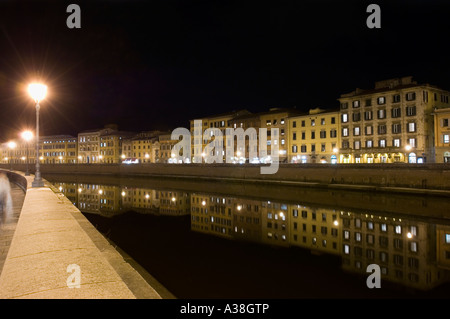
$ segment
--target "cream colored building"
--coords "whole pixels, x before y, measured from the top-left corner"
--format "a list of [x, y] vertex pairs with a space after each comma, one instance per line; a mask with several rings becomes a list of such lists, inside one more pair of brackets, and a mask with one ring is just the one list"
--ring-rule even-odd
[[[276, 156], [276, 154], [272, 154], [272, 143], [278, 143], [278, 161], [281, 163], [288, 163], [288, 143], [289, 131], [288, 118], [294, 116], [301, 114], [301, 112], [295, 109], [281, 108], [271, 108], [266, 112], [258, 113], [260, 118], [260, 128], [267, 128], [267, 154], [266, 158], [261, 154], [259, 154], [259, 158], [261, 162], [271, 162], [270, 157]], [[278, 129], [279, 135], [278, 140], [274, 138], [274, 141], [272, 141], [271, 129]]]
[[78, 134], [78, 158], [80, 163], [99, 163], [103, 162], [100, 156], [100, 139], [101, 135], [108, 134], [114, 131], [117, 131], [117, 125], [106, 126], [106, 127], [102, 129], [89, 130], [83, 131]]
[[131, 132], [115, 131], [111, 132], [105, 132], [99, 135], [99, 141], [100, 139], [99, 147], [99, 151], [98, 162], [101, 163], [111, 164], [116, 163], [121, 163], [123, 159], [123, 144], [122, 146], [123, 141], [130, 138], [136, 134]]
[[379, 214], [367, 211], [363, 213], [347, 211], [340, 211], [342, 225], [342, 243], [341, 252], [343, 269], [350, 272], [368, 275], [366, 270], [368, 265], [375, 264], [379, 265], [381, 273], [381, 283], [385, 280], [421, 290], [429, 290], [443, 283], [448, 280], [447, 272], [436, 265], [435, 258], [436, 251], [435, 240], [436, 232], [433, 225], [427, 222], [386, 214]]
[[269, 201], [261, 201], [261, 233], [262, 235], [261, 242], [269, 245], [289, 247], [290, 243], [290, 228], [289, 230], [290, 217], [288, 213], [288, 205], [285, 203]]
[[341, 255], [342, 235], [342, 224], [340, 220], [339, 212], [331, 209], [312, 207], [298, 204], [296, 205], [288, 205], [289, 213], [289, 227], [290, 241], [291, 245], [309, 249], [314, 252], [327, 253], [337, 255]]
[[310, 110], [308, 114], [296, 116], [288, 118], [288, 126], [287, 143], [288, 159], [289, 163], [338, 163], [337, 150], [340, 144], [340, 127], [339, 122], [340, 116], [339, 111], [327, 111], [317, 108]]
[[230, 239], [234, 237], [233, 224], [233, 211], [238, 207], [233, 198], [217, 196], [201, 193], [191, 193], [191, 203], [190, 207], [191, 211], [191, 229], [194, 231], [213, 235]]
[[[39, 152], [40, 163], [45, 164], [57, 164], [76, 163], [78, 162], [77, 155], [77, 138], [70, 135], [55, 135], [51, 136], [44, 136], [40, 137]], [[28, 158], [28, 163], [32, 164], [36, 163], [36, 148], [34, 139], [28, 142], [28, 143], [20, 139], [11, 140], [15, 143], [15, 148], [12, 149], [8, 147], [8, 142], [1, 145], [2, 163], [25, 164]]]
[[[41, 162], [47, 164], [78, 163], [77, 154], [77, 138], [69, 135], [57, 135], [55, 136], [47, 136], [41, 138], [42, 158]], [[33, 156], [35, 153], [33, 151]]]
[[450, 163], [450, 107], [445, 108], [435, 109], [433, 113], [434, 115], [434, 135], [436, 159], [436, 163]]
[[204, 132], [209, 128], [216, 128], [220, 130], [222, 134], [222, 143], [220, 143], [221, 150], [213, 150], [214, 154], [213, 155], [218, 157], [222, 157], [224, 163], [226, 160], [225, 156], [226, 146], [226, 141], [225, 137], [226, 133], [226, 128], [231, 128], [230, 121], [234, 118], [246, 114], [250, 114], [250, 112], [246, 110], [239, 110], [210, 116], [196, 119], [190, 121], [191, 147], [191, 162], [195, 163], [196, 159], [201, 159], [202, 162], [208, 161], [208, 154], [204, 153], [205, 147], [212, 141], [210, 140], [205, 143], [205, 139]]
[[419, 84], [410, 77], [404, 77], [376, 82], [374, 89], [363, 90], [359, 89], [347, 94], [342, 94], [339, 99], [340, 103], [341, 144], [339, 150], [339, 163], [386, 163], [401, 162], [418, 163], [435, 161], [434, 144], [434, 128], [432, 111], [436, 108], [449, 106], [449, 92], [428, 84]]
[[436, 257], [438, 266], [447, 270], [450, 270], [450, 225], [446, 224], [436, 224]]
[[[158, 157], [155, 153], [155, 158], [157, 158], [157, 162], [162, 163], [171, 163], [172, 159], [175, 155], [174, 153], [172, 156], [172, 147], [180, 141], [176, 140], [172, 140], [171, 137], [171, 133], [167, 133], [165, 134], [160, 134], [157, 141], [158, 151], [159, 156]], [[156, 147], [155, 150], [156, 152]]]

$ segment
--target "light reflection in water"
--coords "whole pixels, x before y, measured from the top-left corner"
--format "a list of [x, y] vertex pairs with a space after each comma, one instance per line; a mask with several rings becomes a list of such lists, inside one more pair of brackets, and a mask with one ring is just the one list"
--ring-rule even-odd
[[[431, 222], [422, 216], [379, 212], [361, 207], [357, 209], [323, 207], [290, 200], [282, 201], [270, 198], [264, 200], [247, 197], [230, 196], [200, 192], [191, 192], [81, 183], [67, 183], [55, 182], [54, 185], [63, 193], [83, 212], [99, 214], [103, 216], [110, 217], [130, 211], [146, 214], [177, 216], [190, 215], [190, 227], [192, 231], [233, 240], [256, 242], [271, 246], [296, 247], [307, 249], [316, 254], [327, 254], [341, 257], [341, 268], [347, 272], [367, 276], [366, 267], [370, 264], [380, 265], [383, 280], [424, 291], [432, 289], [448, 281], [450, 273], [450, 220], [435, 219]], [[393, 203], [388, 197], [385, 201]]]

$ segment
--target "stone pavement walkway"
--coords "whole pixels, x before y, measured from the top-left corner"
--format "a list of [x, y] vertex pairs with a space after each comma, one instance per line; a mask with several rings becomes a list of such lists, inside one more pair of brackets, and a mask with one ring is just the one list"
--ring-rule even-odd
[[29, 187], [0, 277], [0, 298], [69, 299], [112, 299], [151, 298], [160, 299], [161, 297], [142, 277], [107, 241], [87, 220], [81, 213], [67, 198], [48, 187], [34, 188]]

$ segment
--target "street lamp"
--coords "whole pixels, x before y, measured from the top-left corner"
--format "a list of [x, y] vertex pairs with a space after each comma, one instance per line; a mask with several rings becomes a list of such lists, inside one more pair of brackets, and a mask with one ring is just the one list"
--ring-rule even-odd
[[408, 152], [410, 152], [412, 148], [411, 145], [407, 144], [405, 147], [405, 151], [406, 151], [405, 156], [405, 160], [408, 164], [409, 161], [409, 159], [407, 153]]
[[32, 187], [43, 187], [44, 183], [42, 179], [40, 171], [39, 154], [39, 111], [40, 107], [39, 102], [46, 97], [47, 90], [47, 86], [42, 84], [37, 83], [33, 83], [28, 86], [28, 91], [30, 95], [34, 100], [36, 104], [36, 169], [34, 181], [32, 183]]
[[333, 164], [339, 163], [337, 156], [338, 156], [339, 149], [336, 147], [335, 146], [332, 150], [334, 154], [334, 155], [332, 155], [333, 158], [333, 156], [336, 158], [334, 159], [332, 158], [331, 162]]
[[13, 149], [17, 146], [15, 142], [14, 141], [10, 141], [9, 143], [8, 141], [8, 146], [10, 149], [10, 171], [12, 171], [12, 155]]
[[21, 133], [22, 138], [26, 141], [26, 169], [25, 176], [29, 176], [30, 175], [29, 168], [29, 142], [32, 138], [33, 137], [33, 133], [30, 131], [25, 131]]

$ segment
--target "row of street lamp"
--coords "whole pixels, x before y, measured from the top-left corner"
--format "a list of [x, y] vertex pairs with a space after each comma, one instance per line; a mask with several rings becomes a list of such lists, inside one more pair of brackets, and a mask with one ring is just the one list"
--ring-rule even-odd
[[[37, 83], [33, 83], [28, 86], [28, 92], [35, 102], [36, 108], [36, 166], [35, 175], [34, 179], [32, 183], [32, 187], [43, 187], [44, 183], [42, 179], [40, 171], [39, 156], [39, 115], [40, 103], [45, 97], [47, 93], [47, 86], [43, 84]], [[26, 160], [27, 166], [25, 175], [28, 176], [30, 175], [28, 164], [28, 145], [29, 141], [34, 137], [31, 131], [26, 131], [21, 134], [21, 136], [27, 143]], [[8, 143], [8, 147], [12, 150], [16, 147], [16, 143], [12, 141]], [[12, 160], [10, 160], [11, 166], [12, 171]]]
[[[21, 137], [25, 140], [27, 145], [26, 150], [26, 165], [27, 163], [26, 169], [25, 176], [29, 176], [30, 175], [28, 163], [29, 162], [28, 157], [29, 159], [29, 152], [28, 147], [29, 142], [33, 137], [33, 133], [30, 131], [25, 131], [21, 133]], [[11, 141], [7, 143], [12, 153], [12, 150], [16, 148], [17, 144], [13, 141]], [[12, 154], [10, 154], [10, 163], [11, 165], [10, 170], [12, 170]]]

